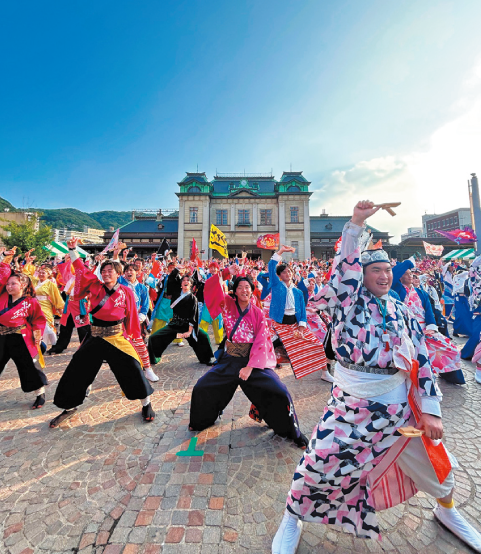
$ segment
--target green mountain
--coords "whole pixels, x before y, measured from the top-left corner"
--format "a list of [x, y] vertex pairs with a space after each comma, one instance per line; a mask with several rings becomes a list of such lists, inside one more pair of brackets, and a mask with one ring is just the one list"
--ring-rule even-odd
[[[84, 226], [91, 228], [108, 230], [111, 226], [116, 229], [130, 222], [132, 217], [131, 212], [125, 211], [103, 211], [90, 213], [86, 213], [74, 208], [51, 209], [33, 208], [30, 210], [42, 213], [41, 218], [41, 223], [57, 229], [61, 228], [65, 228], [73, 230], [83, 231]], [[17, 209], [8, 201], [0, 197], [0, 212], [7, 210], [11, 211], [17, 211]]]

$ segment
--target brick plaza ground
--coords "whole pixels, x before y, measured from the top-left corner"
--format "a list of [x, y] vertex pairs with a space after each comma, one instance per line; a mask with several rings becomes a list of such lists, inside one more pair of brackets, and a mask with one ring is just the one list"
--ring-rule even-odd
[[[0, 380], [0, 554], [62, 553], [97, 554], [196, 554], [267, 553], [282, 516], [291, 476], [303, 452], [248, 416], [250, 404], [239, 389], [220, 421], [212, 428], [197, 434], [188, 431], [190, 394], [196, 381], [208, 368], [198, 363], [191, 348], [170, 345], [156, 371], [160, 378], [151, 401], [158, 417], [152, 425], [142, 422], [139, 402], [126, 401], [106, 364], [102, 367], [91, 394], [74, 418], [60, 428], [50, 430], [47, 423], [60, 411], [51, 403], [56, 385], [78, 343], [74, 342], [65, 354], [46, 358], [49, 382], [46, 407], [37, 411], [30, 410], [34, 395], [21, 393], [16, 369], [10, 362]], [[408, 503], [379, 514], [384, 540], [380, 543], [358, 539], [323, 525], [305, 524], [298, 554], [323, 552], [336, 553], [364, 552], [423, 553], [453, 553], [470, 552], [462, 543], [432, 520], [433, 499], [420, 493]], [[481, 505], [481, 427], [478, 420], [481, 404], [481, 386], [475, 383], [473, 364], [464, 363], [467, 386], [456, 386], [441, 382], [446, 443], [462, 466], [456, 473], [458, 507], [472, 523], [478, 523]], [[309, 436], [323, 409], [331, 389], [316, 373], [297, 381], [286, 367], [279, 372], [293, 397], [303, 432]], [[197, 449], [205, 451], [203, 457], [177, 457], [176, 453], [187, 448], [193, 436], [198, 436]]]

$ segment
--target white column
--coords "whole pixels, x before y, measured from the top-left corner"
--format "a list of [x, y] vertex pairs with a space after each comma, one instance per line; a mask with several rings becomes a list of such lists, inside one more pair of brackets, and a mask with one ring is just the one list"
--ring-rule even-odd
[[304, 200], [304, 251], [305, 249], [304, 256], [306, 258], [311, 258], [310, 232], [310, 227], [309, 204], [309, 200]]
[[184, 234], [185, 212], [185, 203], [183, 199], [179, 199], [179, 209], [178, 232], [178, 242], [177, 255], [180, 259], [184, 257]]
[[256, 232], [258, 227], [258, 209], [257, 204], [254, 204], [253, 207], [253, 231]]
[[203, 205], [202, 220], [202, 249], [204, 252], [202, 255], [202, 259], [205, 260], [209, 258], [209, 237], [210, 233], [209, 210], [209, 203], [205, 201]]
[[278, 206], [279, 213], [278, 222], [278, 227], [280, 235], [280, 244], [286, 244], [286, 239], [285, 216], [285, 202], [283, 201], [279, 201]]
[[231, 206], [231, 211], [230, 218], [231, 216], [230, 225], [230, 229], [231, 231], [235, 231], [235, 206], [233, 203]]

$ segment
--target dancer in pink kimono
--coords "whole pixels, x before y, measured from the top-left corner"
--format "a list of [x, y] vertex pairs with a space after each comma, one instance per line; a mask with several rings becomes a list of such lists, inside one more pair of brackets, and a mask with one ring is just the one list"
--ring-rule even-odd
[[219, 416], [231, 400], [239, 385], [253, 404], [256, 421], [263, 420], [279, 435], [293, 440], [296, 445], [306, 448], [308, 440], [300, 431], [296, 413], [292, 399], [286, 387], [275, 372], [276, 359], [263, 312], [251, 302], [254, 285], [249, 277], [238, 277], [233, 284], [234, 297], [223, 294], [222, 313], [227, 339], [221, 356], [218, 361], [195, 385], [192, 394], [190, 414], [190, 430], [200, 431], [214, 424]]
[[[405, 304], [389, 296], [392, 279], [392, 269], [387, 253], [381, 249], [362, 252], [360, 244], [365, 220], [379, 209], [370, 201], [361, 201], [355, 207], [351, 221], [344, 228], [340, 255], [329, 282], [315, 297], [315, 301], [327, 308], [333, 320], [332, 344], [337, 358], [331, 396], [319, 423], [314, 429], [309, 445], [294, 474], [287, 500], [287, 508], [272, 545], [273, 554], [294, 554], [299, 544], [303, 521], [335, 525], [364, 538], [380, 538], [376, 511], [404, 502], [420, 489], [438, 499], [433, 515], [463, 541], [481, 553], [481, 536], [455, 508], [453, 498], [455, 458], [447, 452], [440, 440], [443, 434], [440, 404], [441, 394], [434, 380], [422, 329]], [[423, 437], [409, 439], [401, 436], [399, 430], [409, 423], [423, 431]]]
[[[36, 400], [31, 408], [36, 409], [41, 408], [45, 403], [45, 391], [44, 387], [47, 383], [47, 379], [38, 362], [40, 344], [46, 324], [46, 319], [35, 296], [35, 291], [28, 276], [20, 273], [13, 273], [9, 264], [1, 262], [0, 267], [0, 375], [11, 358], [15, 364], [19, 375], [22, 390], [27, 393], [36, 391]], [[15, 250], [7, 251], [7, 262]]]

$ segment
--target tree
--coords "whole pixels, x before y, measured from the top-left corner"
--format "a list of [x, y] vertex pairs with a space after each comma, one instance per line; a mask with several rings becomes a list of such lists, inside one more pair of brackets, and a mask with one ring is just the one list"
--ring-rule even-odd
[[49, 252], [43, 248], [51, 243], [53, 237], [51, 227], [43, 226], [37, 231], [35, 228], [35, 219], [21, 224], [14, 222], [10, 222], [5, 225], [0, 225], [1, 228], [5, 231], [7, 236], [2, 237], [2, 241], [8, 249], [17, 246], [17, 255], [22, 254], [33, 248], [35, 249], [31, 254], [36, 256], [37, 261], [41, 262], [51, 256]]

